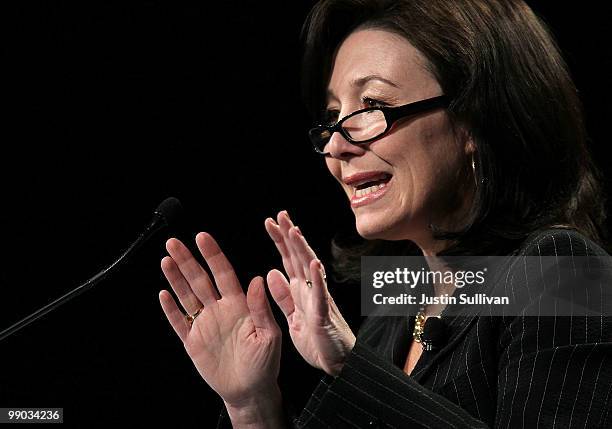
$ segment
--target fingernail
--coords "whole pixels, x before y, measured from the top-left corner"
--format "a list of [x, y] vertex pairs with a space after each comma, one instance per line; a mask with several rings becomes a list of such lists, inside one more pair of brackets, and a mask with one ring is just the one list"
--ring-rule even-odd
[[174, 247], [176, 246], [175, 241], [177, 241], [177, 239], [173, 237], [167, 240], [165, 244], [167, 250], [171, 249], [170, 248], [170, 247]]
[[322, 274], [324, 280], [326, 280], [326, 275], [325, 270], [323, 266], [321, 261], [318, 258], [317, 260], [318, 268]]

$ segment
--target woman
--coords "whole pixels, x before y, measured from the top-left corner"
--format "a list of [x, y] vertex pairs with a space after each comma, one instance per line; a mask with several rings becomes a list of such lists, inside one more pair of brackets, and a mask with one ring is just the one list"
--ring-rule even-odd
[[[559, 52], [543, 24], [521, 0], [404, 0], [326, 0], [316, 4], [305, 24], [304, 87], [308, 105], [321, 124], [312, 129], [309, 136], [349, 199], [363, 245], [346, 249], [335, 242], [335, 281], [358, 279], [359, 256], [389, 254], [422, 255], [438, 262], [451, 255], [607, 255], [597, 243], [604, 239], [604, 211], [597, 175], [586, 149], [579, 101]], [[448, 339], [437, 353], [425, 353], [413, 328], [422, 322], [410, 317], [369, 317], [356, 336], [344, 320], [327, 289], [325, 269], [285, 211], [275, 219], [266, 219], [265, 227], [281, 255], [284, 271], [272, 270], [267, 275], [268, 288], [287, 319], [291, 340], [304, 360], [326, 373], [300, 416], [288, 415], [277, 382], [280, 358], [280, 331], [265, 295], [263, 278], [253, 278], [245, 295], [230, 264], [210, 234], [198, 233], [196, 243], [212, 272], [215, 284], [180, 241], [169, 239], [161, 268], [177, 295], [187, 318], [166, 290], [159, 295], [165, 313], [202, 377], [223, 399], [232, 427], [611, 427], [612, 416], [612, 326], [608, 317], [585, 318], [567, 323], [565, 317], [447, 317]], [[521, 267], [512, 266], [507, 273], [514, 291], [537, 281]], [[425, 307], [422, 318], [440, 315], [440, 308]]]

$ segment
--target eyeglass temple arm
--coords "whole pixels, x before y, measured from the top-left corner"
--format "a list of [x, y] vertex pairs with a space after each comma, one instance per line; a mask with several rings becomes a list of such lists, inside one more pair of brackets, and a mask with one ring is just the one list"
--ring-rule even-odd
[[412, 114], [424, 112], [436, 108], [443, 107], [447, 107], [450, 101], [449, 97], [445, 95], [439, 96], [398, 107], [388, 107], [384, 109], [387, 120], [394, 121], [402, 117]]

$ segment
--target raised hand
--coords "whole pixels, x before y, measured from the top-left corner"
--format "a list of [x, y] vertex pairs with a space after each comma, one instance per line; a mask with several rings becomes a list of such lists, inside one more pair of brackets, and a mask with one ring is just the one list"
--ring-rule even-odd
[[196, 236], [196, 244], [211, 270], [217, 287], [217, 291], [207, 273], [181, 241], [174, 239], [167, 240], [166, 246], [170, 256], [163, 258], [161, 263], [162, 271], [179, 299], [181, 305], [189, 316], [198, 313], [191, 323], [179, 308], [169, 292], [163, 289], [159, 295], [161, 306], [172, 327], [184, 345], [187, 352], [203, 379], [222, 397], [232, 416], [230, 409], [235, 410], [257, 407], [257, 401], [262, 400], [280, 399], [277, 382], [280, 362], [281, 342], [281, 332], [275, 320], [265, 294], [263, 277], [256, 277], [250, 281], [246, 297], [233, 268], [211, 235], [202, 232]]
[[290, 335], [297, 350], [309, 364], [331, 375], [338, 375], [355, 342], [355, 336], [340, 313], [327, 288], [324, 268], [298, 228], [294, 226], [285, 210], [277, 215], [277, 223], [271, 217], [265, 220], [265, 228], [275, 244], [282, 258], [283, 267], [289, 279], [278, 270], [271, 270], [267, 276], [268, 286], [274, 299], [281, 309], [287, 319]]

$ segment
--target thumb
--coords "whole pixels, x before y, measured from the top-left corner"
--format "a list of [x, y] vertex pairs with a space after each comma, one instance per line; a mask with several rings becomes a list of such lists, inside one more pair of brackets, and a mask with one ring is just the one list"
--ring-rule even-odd
[[265, 293], [263, 277], [257, 276], [250, 281], [247, 292], [247, 305], [249, 309], [251, 317], [257, 331], [264, 330], [273, 332], [280, 331], [272, 312], [269, 302]]
[[290, 285], [286, 278], [279, 270], [274, 269], [268, 272], [267, 279], [268, 287], [274, 300], [280, 308], [287, 319], [294, 311], [295, 307], [290, 288]]

